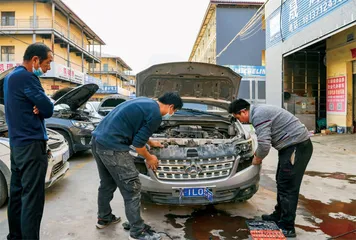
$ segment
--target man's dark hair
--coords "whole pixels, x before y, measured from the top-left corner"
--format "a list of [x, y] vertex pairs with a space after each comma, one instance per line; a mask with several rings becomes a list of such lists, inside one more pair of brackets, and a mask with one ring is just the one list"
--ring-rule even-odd
[[30, 45], [29, 45], [26, 50], [24, 54], [23, 60], [26, 61], [30, 61], [34, 56], [38, 56], [41, 63], [48, 58], [48, 52], [52, 52], [50, 48], [46, 45], [42, 43], [34, 43]]
[[174, 105], [174, 109], [177, 110], [181, 109], [183, 106], [183, 102], [181, 98], [178, 93], [174, 92], [168, 92], [158, 98], [158, 101], [163, 104], [170, 105]]
[[240, 112], [240, 111], [244, 109], [249, 110], [250, 108], [250, 103], [243, 99], [237, 99], [230, 103], [228, 111], [231, 115], [232, 113], [236, 114]]

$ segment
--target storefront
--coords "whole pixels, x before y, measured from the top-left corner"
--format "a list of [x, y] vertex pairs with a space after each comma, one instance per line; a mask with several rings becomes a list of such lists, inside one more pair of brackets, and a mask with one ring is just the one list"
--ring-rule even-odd
[[320, 130], [328, 127], [332, 127], [341, 133], [349, 133], [354, 132], [355, 120], [355, 74], [356, 48], [356, 19], [356, 6], [353, 0], [341, 0], [335, 1], [323, 0], [319, 1], [309, 0], [285, 0], [282, 5], [280, 0], [269, 0], [265, 6], [266, 30], [266, 103], [281, 106], [294, 114], [311, 130]]

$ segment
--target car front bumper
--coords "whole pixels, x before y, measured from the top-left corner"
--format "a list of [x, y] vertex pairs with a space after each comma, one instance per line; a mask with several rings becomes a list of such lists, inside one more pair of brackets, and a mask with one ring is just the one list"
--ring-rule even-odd
[[[225, 178], [216, 180], [196, 181], [161, 181], [157, 179], [154, 173], [150, 170], [148, 172], [149, 177], [140, 173], [140, 178], [142, 186], [142, 196], [143, 200], [160, 204], [187, 205], [196, 205], [194, 204], [202, 205], [245, 200], [250, 198], [258, 191], [260, 175], [261, 166], [251, 166]], [[204, 197], [192, 197], [188, 198], [184, 197], [180, 197], [180, 191], [184, 188], [209, 188], [213, 193], [213, 200], [211, 201]]]

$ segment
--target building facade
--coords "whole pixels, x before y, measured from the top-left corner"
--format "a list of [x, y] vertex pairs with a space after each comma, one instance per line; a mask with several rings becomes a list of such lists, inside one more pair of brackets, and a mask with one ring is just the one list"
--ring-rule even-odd
[[244, 98], [254, 103], [261, 103], [265, 102], [264, 54], [265, 46], [265, 34], [262, 17], [259, 20], [259, 25], [254, 28], [254, 31], [249, 33], [242, 38], [237, 38], [223, 53], [219, 54], [242, 29], [256, 13], [258, 9], [262, 6], [263, 2], [259, 1], [227, 1], [211, 0], [208, 7], [188, 61], [199, 62], [203, 62], [227, 66], [243, 76], [239, 92], [239, 97]]
[[[100, 88], [99, 92], [104, 95], [124, 92], [126, 95], [130, 95], [122, 87], [122, 81], [126, 81], [123, 72], [131, 69], [124, 61], [117, 57], [118, 67], [114, 63], [116, 70], [116, 79], [114, 73], [108, 69], [110, 63], [110, 69], [114, 68], [110, 60], [100, 53], [93, 51], [105, 44], [103, 40], [65, 4], [60, 0], [0, 0], [0, 13], [1, 17], [0, 32], [0, 72], [22, 63], [25, 50], [29, 44], [36, 42], [41, 42], [50, 47], [54, 54], [54, 61], [51, 65], [51, 70], [41, 77], [41, 82], [44, 89], [49, 96], [59, 89], [67, 87], [75, 87], [85, 83], [93, 82], [98, 84]], [[99, 77], [104, 77], [103, 82]]]
[[132, 70], [130, 66], [128, 65], [119, 57], [108, 54], [102, 53], [101, 54], [96, 52], [96, 56], [98, 56], [102, 63], [97, 64], [95, 63], [90, 65], [89, 74], [101, 80], [102, 86], [93, 97], [98, 100], [102, 99], [108, 95], [110, 95], [118, 93], [127, 96], [131, 95], [130, 94], [129, 90], [125, 89], [126, 83], [130, 82], [128, 75]]
[[356, 122], [356, 22], [356, 1], [346, 0], [331, 1], [327, 0], [316, 1], [312, 0], [287, 0], [283, 2], [276, 0], [269, 0], [265, 6], [266, 32], [266, 76], [267, 80], [266, 93], [267, 103], [279, 106], [283, 106], [297, 115], [307, 126], [311, 130], [332, 127], [342, 133], [354, 133]]

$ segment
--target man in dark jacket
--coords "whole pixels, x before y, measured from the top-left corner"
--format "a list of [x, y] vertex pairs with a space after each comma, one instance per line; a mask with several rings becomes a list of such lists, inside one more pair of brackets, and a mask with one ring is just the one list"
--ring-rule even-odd
[[147, 167], [155, 171], [158, 166], [158, 160], [156, 156], [150, 154], [146, 147], [146, 143], [152, 147], [162, 147], [161, 143], [153, 141], [149, 139], [152, 135], [160, 126], [162, 119], [167, 119], [183, 106], [182, 100], [178, 94], [174, 93], [166, 93], [156, 101], [151, 99], [142, 97], [127, 101], [119, 105], [104, 118], [93, 133], [92, 146], [92, 151], [97, 163], [100, 179], [100, 183], [98, 199], [98, 221], [96, 227], [103, 228], [113, 223], [119, 222], [121, 219], [112, 214], [112, 210], [110, 206], [110, 202], [116, 189], [119, 188], [124, 199], [126, 216], [130, 225], [130, 239], [149, 240], [157, 240], [161, 237], [152, 231], [143, 221], [140, 214], [141, 188], [141, 184], [138, 176], [139, 174], [134, 163], [134, 157], [130, 154], [131, 146], [136, 149], [137, 153], [141, 156], [145, 158]]
[[268, 154], [272, 146], [279, 151], [279, 157], [278, 168], [276, 173], [277, 189], [277, 204], [273, 213], [269, 215], [263, 215], [262, 219], [268, 221], [275, 221], [282, 230], [286, 237], [296, 237], [294, 224], [300, 188], [303, 176], [313, 152], [313, 147], [306, 127], [293, 115], [284, 109], [268, 105], [251, 105], [246, 101], [242, 99], [237, 99], [229, 105], [229, 112], [242, 123], [251, 123], [255, 128], [258, 140], [258, 146], [252, 163], [255, 165], [261, 165], [262, 161]]
[[23, 59], [23, 64], [12, 71], [4, 80], [4, 90], [5, 112], [10, 142], [11, 156], [11, 168], [10, 197], [8, 207], [8, 214], [9, 232], [8, 239], [39, 239], [40, 225], [44, 208], [45, 194], [45, 178], [48, 164], [47, 149], [46, 141], [48, 140], [44, 119], [52, 117], [53, 111], [53, 104], [46, 95], [38, 77], [50, 69], [50, 64], [53, 59], [53, 55], [50, 49], [45, 45], [40, 43], [36, 43], [29, 46], [26, 50]]

